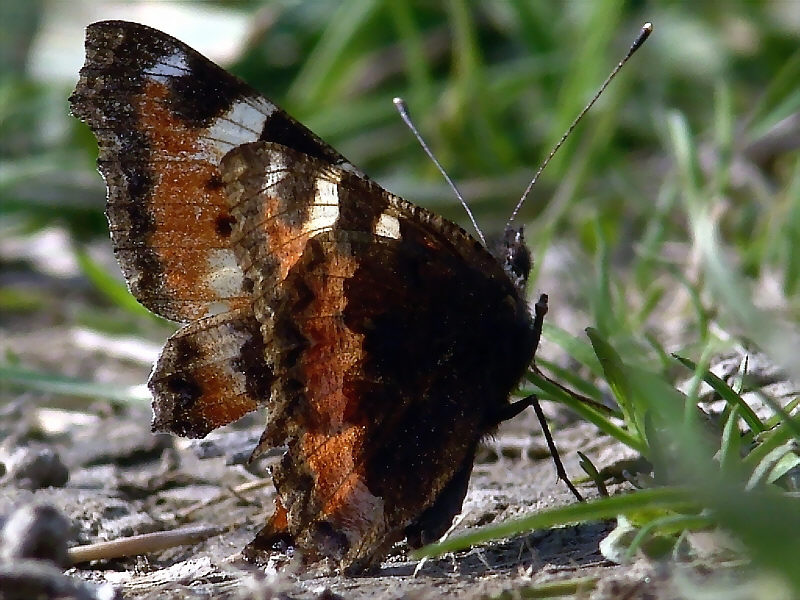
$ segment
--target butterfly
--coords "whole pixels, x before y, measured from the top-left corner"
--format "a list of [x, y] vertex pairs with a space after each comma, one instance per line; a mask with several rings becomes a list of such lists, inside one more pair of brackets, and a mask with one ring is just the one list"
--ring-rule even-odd
[[345, 572], [354, 573], [378, 563], [398, 540], [414, 548], [439, 538], [461, 510], [479, 441], [531, 403], [508, 400], [534, 357], [539, 335], [523, 291], [532, 263], [520, 230], [510, 229], [493, 252], [457, 225], [384, 190], [329, 145], [245, 83], [168, 34], [133, 22], [106, 21], [92, 24], [86, 30], [86, 61], [70, 100], [72, 113], [87, 123], [99, 141], [98, 165], [108, 187], [107, 214], [115, 254], [131, 292], [150, 311], [183, 325], [165, 344], [148, 383], [153, 396], [153, 429], [196, 439], [257, 409], [266, 413], [266, 427], [252, 456], [283, 445], [288, 448], [272, 474], [277, 494], [273, 514], [243, 554], [254, 561], [292, 545], [310, 561], [329, 559]]

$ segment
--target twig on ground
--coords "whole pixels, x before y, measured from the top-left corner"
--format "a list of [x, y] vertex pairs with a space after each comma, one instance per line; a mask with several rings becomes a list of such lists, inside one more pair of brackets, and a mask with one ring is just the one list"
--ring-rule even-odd
[[201, 525], [166, 531], [156, 532], [74, 547], [68, 550], [69, 559], [74, 564], [92, 561], [144, 554], [179, 546], [197, 543], [219, 533], [219, 528], [215, 526]]

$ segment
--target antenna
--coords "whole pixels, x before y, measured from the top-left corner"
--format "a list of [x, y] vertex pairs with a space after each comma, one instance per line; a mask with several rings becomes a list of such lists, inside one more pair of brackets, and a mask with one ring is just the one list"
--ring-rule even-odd
[[609, 84], [628, 60], [641, 46], [653, 31], [653, 27], [651, 23], [647, 21], [642, 27], [639, 33], [626, 54], [619, 62], [606, 79], [592, 98], [573, 121], [536, 172], [528, 185], [514, 209], [506, 225], [506, 229], [508, 229], [518, 213], [522, 205], [532, 189], [542, 172], [584, 116], [601, 95]]
[[456, 186], [434, 155], [411, 120], [406, 103], [402, 98], [396, 97], [393, 102], [400, 115], [404, 122], [414, 135], [420, 144], [422, 148], [441, 173], [457, 197], [464, 208], [483, 245], [486, 246], [486, 241], [482, 232], [478, 226], [473, 214], [471, 210]]

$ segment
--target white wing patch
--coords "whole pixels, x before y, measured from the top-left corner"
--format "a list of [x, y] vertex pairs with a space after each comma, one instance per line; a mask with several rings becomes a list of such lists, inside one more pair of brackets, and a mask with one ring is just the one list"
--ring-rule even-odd
[[186, 57], [180, 50], [176, 50], [173, 54], [163, 58], [149, 69], [145, 74], [159, 83], [168, 84], [171, 78], [185, 76], [191, 73], [186, 61]]
[[263, 192], [278, 184], [288, 175], [288, 170], [284, 154], [274, 151], [269, 151], [269, 168], [266, 173], [264, 180], [265, 184]]
[[381, 237], [386, 237], [396, 239], [400, 239], [401, 237], [399, 220], [394, 216], [383, 212], [375, 224], [374, 230], [374, 234]]
[[312, 235], [316, 235], [333, 229], [335, 223], [339, 216], [339, 205], [338, 182], [340, 176], [334, 179], [326, 178], [319, 178], [316, 182], [316, 190], [314, 203], [310, 206], [309, 218], [307, 222], [303, 227], [303, 232]]
[[268, 118], [278, 109], [264, 98], [248, 97], [233, 104], [226, 113], [217, 118], [201, 137], [202, 151], [199, 157], [218, 163], [225, 154], [235, 147], [245, 143], [257, 141]]
[[[209, 272], [207, 281], [208, 287], [221, 297], [226, 298], [238, 296], [242, 294], [244, 275], [236, 260], [233, 251], [228, 249], [216, 249], [208, 253], [207, 263]], [[209, 308], [209, 314], [216, 314], [230, 309], [226, 302], [222, 302], [220, 306], [214, 306], [215, 302]]]

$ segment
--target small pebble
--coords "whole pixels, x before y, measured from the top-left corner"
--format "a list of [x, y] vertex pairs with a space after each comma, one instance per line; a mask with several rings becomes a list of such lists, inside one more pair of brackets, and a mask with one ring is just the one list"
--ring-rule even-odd
[[55, 508], [47, 505], [22, 506], [12, 513], [6, 520], [0, 533], [0, 561], [17, 561], [23, 559], [33, 559], [51, 562], [60, 567], [68, 567], [71, 563], [68, 556], [67, 547], [71, 534], [71, 522]]
[[69, 472], [58, 454], [51, 448], [44, 446], [18, 448], [8, 459], [6, 465], [7, 470], [6, 479], [11, 481], [16, 486], [20, 488], [34, 490], [47, 487], [63, 487], [69, 479]]
[[67, 600], [122, 600], [121, 592], [110, 584], [95, 584], [64, 575], [59, 568], [45, 562], [29, 560], [20, 560], [12, 563], [0, 563], [0, 600], [62, 599]]

